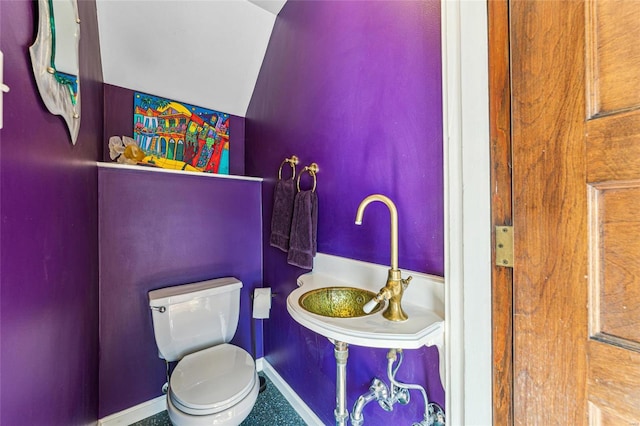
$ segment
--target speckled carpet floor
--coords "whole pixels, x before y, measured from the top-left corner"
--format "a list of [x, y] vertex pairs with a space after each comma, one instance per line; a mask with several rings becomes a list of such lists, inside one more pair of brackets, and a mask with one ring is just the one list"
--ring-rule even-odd
[[[249, 416], [242, 422], [241, 426], [303, 426], [306, 424], [284, 397], [277, 389], [269, 379], [265, 377], [267, 385], [265, 390], [259, 394], [255, 405]], [[147, 418], [135, 423], [130, 426], [172, 426], [167, 412], [164, 411], [153, 416]]]

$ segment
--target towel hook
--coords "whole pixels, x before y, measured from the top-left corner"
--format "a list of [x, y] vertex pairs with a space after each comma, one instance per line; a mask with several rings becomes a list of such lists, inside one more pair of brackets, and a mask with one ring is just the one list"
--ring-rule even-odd
[[289, 163], [292, 169], [292, 175], [291, 180], [295, 179], [296, 174], [296, 170], [295, 166], [299, 163], [299, 158], [295, 155], [293, 155], [289, 158], [285, 158], [285, 159], [281, 164], [279, 168], [278, 175], [278, 179], [281, 180], [282, 167], [283, 167], [285, 163]]
[[311, 191], [315, 193], [317, 181], [316, 174], [319, 170], [317, 163], [312, 163], [308, 166], [305, 166], [301, 173], [298, 175], [297, 184], [297, 189], [299, 193], [301, 191], [300, 186], [300, 178], [302, 174], [306, 171], [313, 177], [313, 186]]

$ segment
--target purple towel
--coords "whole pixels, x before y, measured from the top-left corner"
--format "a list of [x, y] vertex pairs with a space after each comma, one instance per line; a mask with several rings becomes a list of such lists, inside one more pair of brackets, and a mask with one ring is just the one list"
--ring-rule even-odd
[[285, 252], [289, 250], [289, 242], [296, 189], [293, 178], [288, 180], [278, 180], [275, 187], [274, 194], [274, 200], [271, 226], [270, 245], [278, 248]]
[[318, 203], [317, 194], [313, 191], [302, 191], [297, 193], [295, 197], [293, 217], [291, 227], [290, 241], [288, 256], [287, 260], [289, 264], [297, 266], [306, 269], [313, 269], [313, 258], [316, 254], [317, 242], [317, 231]]

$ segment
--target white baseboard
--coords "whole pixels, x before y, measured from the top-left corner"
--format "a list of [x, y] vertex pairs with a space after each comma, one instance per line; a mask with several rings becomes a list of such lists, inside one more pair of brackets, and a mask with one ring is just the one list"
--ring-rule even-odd
[[259, 360], [262, 367], [262, 372], [267, 376], [289, 403], [305, 422], [309, 426], [323, 426], [324, 424], [317, 416], [284, 380], [268, 362], [262, 358]]
[[166, 394], [129, 408], [117, 413], [112, 414], [99, 420], [98, 422], [98, 426], [112, 426], [129, 425], [166, 410]]

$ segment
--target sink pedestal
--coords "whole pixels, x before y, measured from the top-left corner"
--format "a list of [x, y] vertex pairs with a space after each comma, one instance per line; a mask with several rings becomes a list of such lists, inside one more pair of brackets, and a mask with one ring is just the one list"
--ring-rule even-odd
[[346, 383], [346, 369], [348, 354], [348, 344], [340, 341], [334, 341], [334, 353], [336, 361], [336, 408], [334, 412], [337, 426], [346, 426], [349, 415], [349, 411], [347, 408]]

